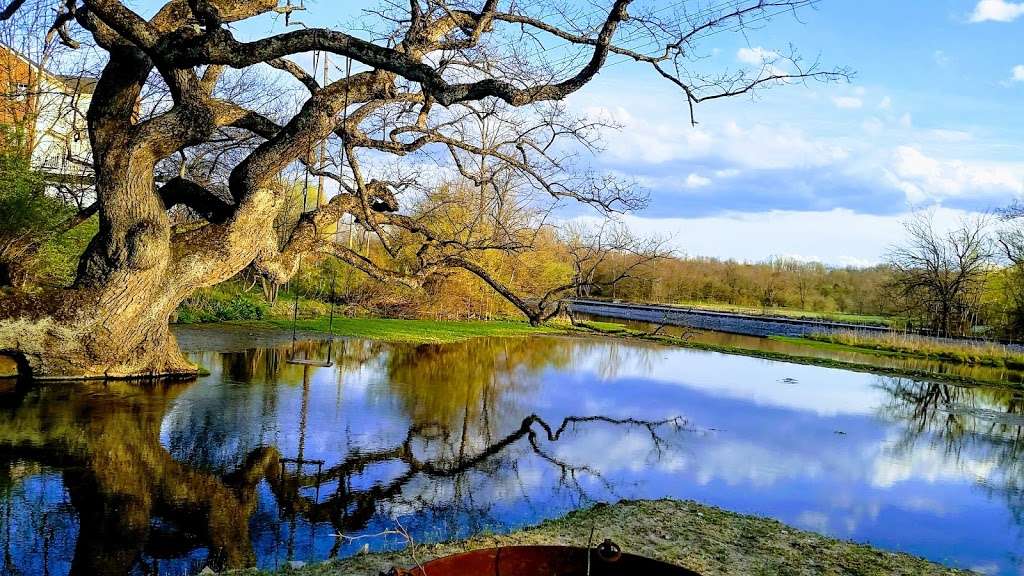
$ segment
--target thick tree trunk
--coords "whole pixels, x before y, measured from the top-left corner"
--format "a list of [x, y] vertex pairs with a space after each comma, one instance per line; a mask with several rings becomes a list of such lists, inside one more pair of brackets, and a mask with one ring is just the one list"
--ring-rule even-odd
[[[81, 260], [75, 287], [38, 294], [18, 294], [0, 299], [0, 354], [15, 357], [23, 374], [34, 379], [115, 379], [195, 377], [198, 369], [183, 356], [169, 327], [169, 319], [181, 302], [199, 288], [222, 282], [239, 272], [276, 246], [272, 225], [278, 206], [270, 192], [257, 193], [255, 201], [238, 212], [237, 221], [218, 227], [212, 225], [189, 239], [172, 244], [163, 206], [144, 205], [153, 194], [151, 181], [134, 176], [116, 181], [134, 186], [119, 193], [137, 198], [131, 209], [136, 217], [122, 221], [101, 219], [100, 231]], [[292, 263], [280, 272], [286, 277], [295, 270]]]
[[130, 154], [125, 146], [123, 152], [111, 151], [97, 165], [97, 186], [100, 199], [113, 205], [101, 212], [100, 229], [80, 262], [75, 286], [66, 290], [58, 290], [32, 295], [15, 295], [0, 302], [0, 352], [14, 356], [27, 376], [39, 379], [121, 378], [195, 375], [198, 370], [181, 355], [167, 320], [189, 291], [175, 285], [171, 263], [170, 232], [165, 209], [153, 189], [153, 163], [142, 154]]
[[14, 357], [23, 376], [39, 379], [81, 379], [171, 377], [190, 377], [196, 375], [198, 369], [185, 359], [169, 329], [168, 318], [177, 304], [168, 295], [153, 291], [133, 293], [130, 284], [121, 283], [123, 298], [108, 298], [109, 290], [83, 289], [51, 292], [29, 297], [13, 297], [0, 304], [0, 353]]

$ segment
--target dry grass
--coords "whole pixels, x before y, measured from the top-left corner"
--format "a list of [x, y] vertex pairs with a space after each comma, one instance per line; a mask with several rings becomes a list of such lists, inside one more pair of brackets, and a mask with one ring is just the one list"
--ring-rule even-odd
[[945, 361], [966, 364], [1024, 369], [1024, 353], [995, 342], [956, 342], [897, 332], [875, 333], [860, 331], [843, 331], [810, 335], [805, 338], [815, 341], [874, 351], [890, 352], [901, 355], [939, 359]]

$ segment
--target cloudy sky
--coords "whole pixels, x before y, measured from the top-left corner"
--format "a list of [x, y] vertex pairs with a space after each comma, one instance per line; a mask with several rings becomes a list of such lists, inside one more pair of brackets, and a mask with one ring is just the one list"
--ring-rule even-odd
[[875, 263], [901, 234], [900, 219], [917, 206], [935, 207], [938, 221], [951, 225], [965, 213], [1005, 206], [1024, 192], [1024, 116], [1019, 112], [1024, 98], [1024, 54], [1018, 42], [1024, 29], [1024, 4], [1000, 0], [822, 1], [815, 9], [802, 12], [799, 22], [788, 16], [743, 37], [719, 35], [707, 48], [710, 60], [723, 67], [737, 66], [765, 52], [786, 50], [791, 42], [808, 58], [820, 57], [823, 63], [849, 66], [857, 73], [851, 84], [791, 86], [760, 93], [756, 99], [744, 98], [701, 105], [697, 110], [699, 125], [693, 128], [674, 89], [643, 70], [626, 65], [610, 67], [593, 86], [573, 97], [572, 105], [584, 110], [603, 110], [620, 120], [625, 130], [609, 138], [608, 151], [597, 160], [603, 167], [639, 178], [652, 193], [651, 206], [629, 221], [641, 229], [674, 234], [678, 245], [689, 253], [755, 260], [778, 254], [839, 263]]
[[[950, 226], [967, 213], [1005, 206], [1024, 193], [1024, 119], [1024, 51], [1018, 47], [1024, 27], [1024, 0], [820, 0], [816, 7], [774, 19], [743, 34], [724, 33], [705, 40], [702, 65], [718, 71], [759, 64], [764, 56], [794, 47], [808, 60], [819, 59], [825, 67], [846, 66], [856, 71], [851, 83], [797, 85], [762, 91], [756, 96], [714, 101], [697, 107], [698, 126], [692, 126], [681, 93], [646, 67], [613, 59], [596, 80], [568, 100], [575, 112], [613, 117], [624, 129], [606, 135], [607, 151], [591, 160], [598, 167], [635, 178], [651, 193], [650, 207], [626, 220], [640, 231], [672, 235], [678, 248], [690, 254], [754, 260], [783, 255], [838, 264], [877, 263], [901, 234], [900, 220], [911, 210], [923, 207], [935, 209], [937, 222]], [[347, 20], [374, 0], [335, 3], [327, 0], [305, 0], [310, 10], [300, 17], [311, 24], [332, 26]], [[660, 9], [684, 6], [691, 11], [729, 3], [721, 0], [655, 0]], [[146, 13], [158, 0], [140, 0], [136, 5]], [[280, 23], [271, 30], [242, 30], [260, 35], [281, 29]]]

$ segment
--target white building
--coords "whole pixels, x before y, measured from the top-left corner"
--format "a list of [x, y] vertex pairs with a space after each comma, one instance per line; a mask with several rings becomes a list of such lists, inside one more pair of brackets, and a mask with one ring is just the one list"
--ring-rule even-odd
[[0, 102], [0, 125], [20, 132], [31, 156], [34, 167], [47, 175], [55, 183], [82, 183], [91, 179], [91, 155], [87, 127], [86, 116], [96, 84], [96, 79], [83, 76], [67, 76], [51, 73], [12, 49], [0, 44], [0, 93], [4, 94]]

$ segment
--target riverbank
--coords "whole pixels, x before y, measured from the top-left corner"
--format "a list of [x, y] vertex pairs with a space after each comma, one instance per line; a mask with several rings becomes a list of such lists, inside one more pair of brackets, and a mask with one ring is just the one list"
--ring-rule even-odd
[[1024, 369], [1024, 353], [1018, 351], [1000, 343], [983, 341], [965, 342], [948, 341], [899, 333], [868, 334], [856, 332], [839, 332], [828, 334], [814, 334], [800, 338], [778, 337], [780, 341], [798, 341], [802, 344], [828, 349], [856, 351], [898, 357], [932, 359], [959, 364], [1010, 368], [1017, 370]]
[[408, 568], [432, 559], [475, 549], [537, 544], [586, 546], [592, 530], [594, 542], [610, 537], [626, 552], [650, 557], [689, 568], [706, 576], [761, 575], [787, 574], [795, 576], [828, 574], [885, 575], [965, 575], [971, 572], [949, 568], [909, 555], [884, 551], [865, 545], [848, 542], [793, 528], [771, 519], [739, 514], [690, 501], [659, 500], [655, 501], [626, 501], [611, 505], [598, 505], [534, 527], [504, 535], [488, 535], [462, 541], [430, 545], [417, 545], [399, 552], [371, 554], [315, 565], [269, 572], [252, 570], [236, 573], [248, 576], [289, 573], [294, 576], [325, 576], [330, 575], [375, 576], [395, 566]]
[[[898, 368], [867, 362], [856, 362], [812, 355], [810, 351], [861, 352], [878, 358], [927, 357], [910, 353], [866, 348], [794, 337], [772, 337], [771, 340], [807, 347], [808, 354], [760, 350], [746, 347], [690, 341], [686, 338], [632, 329], [615, 322], [586, 321], [577, 326], [557, 323], [536, 327], [525, 322], [507, 321], [448, 321], [342, 317], [334, 319], [332, 331], [329, 318], [301, 319], [294, 325], [302, 338], [321, 338], [331, 332], [337, 337], [364, 338], [387, 342], [421, 344], [440, 344], [458, 342], [480, 337], [521, 337], [537, 335], [599, 335], [634, 339], [697, 350], [754, 357], [777, 361], [811, 365], [892, 376], [935, 380], [957, 384], [1020, 388], [1021, 383], [918, 369]], [[256, 320], [174, 325], [180, 344], [184, 350], [202, 350], [231, 341], [233, 351], [288, 341], [291, 337], [292, 321], [284, 319]], [[0, 356], [0, 378], [16, 376], [16, 365]], [[224, 339], [223, 331], [231, 332], [235, 338]]]
[[585, 333], [594, 333], [639, 340], [704, 351], [746, 356], [791, 363], [811, 365], [890, 376], [932, 380], [967, 386], [980, 385], [1015, 389], [1023, 387], [1021, 382], [956, 374], [931, 370], [888, 366], [868, 361], [857, 362], [811, 354], [813, 350], [852, 351], [868, 352], [867, 358], [900, 357], [896, 353], [874, 350], [856, 350], [852, 347], [827, 343], [796, 337], [769, 337], [770, 340], [792, 344], [807, 348], [807, 353], [770, 351], [740, 346], [693, 341], [687, 338], [634, 329], [615, 322], [595, 321], [583, 321], [575, 329]]
[[574, 314], [607, 318], [631, 322], [644, 322], [652, 324], [685, 327], [698, 330], [713, 331], [758, 337], [779, 336], [801, 336], [850, 330], [880, 332], [888, 332], [889, 328], [859, 324], [838, 323], [815, 319], [788, 318], [779, 316], [753, 315], [730, 312], [690, 309], [668, 306], [580, 299], [569, 300], [568, 307]]
[[295, 323], [284, 319], [250, 320], [192, 324], [179, 324], [172, 326], [183, 350], [207, 350], [227, 346], [233, 351], [290, 341], [293, 327], [300, 338], [308, 339], [326, 338], [329, 333], [337, 337], [361, 338], [394, 343], [429, 344], [453, 343], [481, 337], [521, 337], [537, 335], [566, 333], [562, 326], [532, 326], [525, 322], [503, 321], [449, 321], [340, 317], [332, 321], [328, 318], [301, 319]]
[[[294, 323], [296, 330], [305, 332], [332, 333], [339, 336], [365, 338], [389, 342], [420, 343], [451, 343], [479, 337], [516, 337], [542, 334], [561, 333], [562, 329], [556, 326], [532, 326], [528, 323], [502, 320], [476, 321], [449, 321], [343, 317], [332, 319], [320, 317], [315, 319], [301, 319]], [[293, 328], [293, 320], [271, 319], [253, 323], [288, 330]]]

